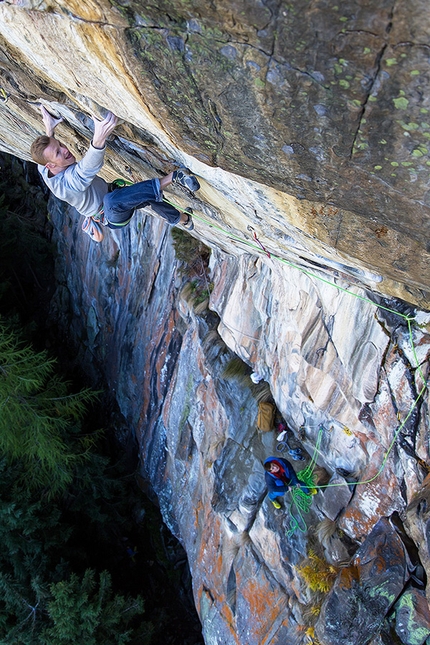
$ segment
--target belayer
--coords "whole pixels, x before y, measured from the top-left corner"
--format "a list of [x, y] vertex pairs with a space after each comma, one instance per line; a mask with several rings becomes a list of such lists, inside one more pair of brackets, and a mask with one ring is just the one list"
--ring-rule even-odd
[[136, 209], [148, 206], [173, 226], [179, 224], [192, 231], [194, 227], [190, 210], [182, 213], [169, 204], [163, 202], [162, 191], [174, 182], [194, 193], [200, 188], [197, 178], [183, 170], [177, 170], [161, 178], [150, 179], [115, 190], [116, 185], [110, 185], [102, 178], [97, 175], [103, 166], [107, 139], [118, 123], [118, 118], [110, 112], [100, 121], [94, 118], [94, 134], [88, 150], [82, 159], [78, 162], [69, 149], [54, 137], [54, 129], [63, 119], [54, 117], [41, 105], [41, 110], [46, 134], [38, 137], [31, 146], [31, 156], [36, 163], [44, 181], [54, 195], [74, 207], [85, 219], [82, 229], [94, 240], [100, 242], [103, 238], [101, 223], [112, 229], [122, 228], [129, 223]]
[[276, 498], [282, 496], [289, 491], [292, 486], [300, 487], [303, 492], [309, 495], [310, 491], [306, 485], [298, 479], [296, 474], [291, 464], [286, 459], [271, 456], [267, 458], [264, 462], [263, 466], [265, 470], [265, 480], [269, 491], [268, 496], [275, 508], [280, 509], [281, 505]]

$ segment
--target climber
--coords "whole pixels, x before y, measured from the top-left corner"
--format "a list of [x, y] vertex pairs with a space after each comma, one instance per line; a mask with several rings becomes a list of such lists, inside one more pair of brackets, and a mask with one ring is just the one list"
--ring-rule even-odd
[[88, 151], [78, 163], [69, 149], [54, 137], [54, 129], [62, 120], [51, 115], [44, 106], [40, 106], [46, 133], [35, 140], [31, 147], [31, 156], [36, 163], [44, 181], [54, 195], [74, 207], [85, 219], [82, 228], [94, 241], [100, 241], [104, 238], [100, 223], [112, 229], [122, 228], [129, 223], [136, 209], [149, 206], [172, 226], [180, 224], [189, 231], [193, 230], [192, 210], [182, 213], [172, 206], [164, 202], [162, 192], [170, 184], [175, 183], [193, 192], [201, 188], [196, 178], [184, 170], [177, 170], [159, 179], [157, 178], [126, 186], [118, 190], [116, 185], [108, 185], [106, 181], [97, 175], [103, 165], [107, 139], [117, 125], [118, 119], [114, 114], [110, 113], [101, 121], [94, 118], [94, 135]]
[[275, 508], [280, 509], [281, 505], [275, 498], [285, 495], [283, 494], [289, 491], [291, 486], [295, 486], [300, 487], [305, 494], [309, 495], [310, 491], [298, 478], [291, 464], [285, 459], [278, 457], [268, 457], [264, 462], [263, 466], [265, 470], [265, 478], [266, 484], [269, 490], [268, 496]]

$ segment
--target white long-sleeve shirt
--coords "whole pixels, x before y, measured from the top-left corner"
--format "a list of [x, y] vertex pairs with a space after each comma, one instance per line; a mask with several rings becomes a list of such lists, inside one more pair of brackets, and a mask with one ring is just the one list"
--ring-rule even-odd
[[97, 213], [102, 205], [104, 197], [108, 191], [108, 185], [106, 181], [97, 175], [104, 163], [105, 148], [97, 149], [91, 145], [83, 158], [56, 175], [49, 177], [49, 170], [44, 166], [38, 164], [38, 169], [45, 183], [55, 196], [71, 205], [81, 214], [86, 217]]

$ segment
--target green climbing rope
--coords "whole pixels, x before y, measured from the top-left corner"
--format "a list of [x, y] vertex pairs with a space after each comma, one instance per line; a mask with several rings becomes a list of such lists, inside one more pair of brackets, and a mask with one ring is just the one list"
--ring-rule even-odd
[[316, 443], [312, 457], [307, 467], [297, 473], [298, 479], [305, 484], [310, 491], [308, 495], [300, 487], [293, 487], [291, 491], [291, 501], [289, 506], [290, 520], [290, 527], [286, 534], [288, 538], [297, 530], [304, 533], [307, 531], [307, 524], [302, 514], [308, 513], [312, 504], [312, 497], [316, 490], [314, 471], [324, 430], [324, 426], [320, 425]]
[[298, 478], [305, 483], [309, 481], [312, 485], [314, 487], [313, 475], [320, 446], [324, 429], [323, 425], [320, 425], [318, 434], [312, 458], [307, 467], [298, 473], [297, 474]]
[[294, 487], [291, 492], [291, 500], [289, 505], [290, 523], [290, 528], [286, 532], [287, 539], [297, 530], [305, 534], [308, 528], [305, 520], [303, 516], [304, 513], [308, 513], [312, 504], [312, 497], [303, 492], [300, 488]]

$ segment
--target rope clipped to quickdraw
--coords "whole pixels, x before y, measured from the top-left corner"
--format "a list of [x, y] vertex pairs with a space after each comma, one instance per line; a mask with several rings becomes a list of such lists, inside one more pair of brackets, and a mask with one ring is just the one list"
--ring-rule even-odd
[[309, 512], [312, 504], [312, 496], [316, 493], [315, 484], [315, 479], [314, 470], [316, 465], [316, 461], [324, 430], [324, 428], [321, 424], [319, 431], [312, 458], [306, 468], [296, 474], [298, 478], [309, 490], [309, 494], [305, 493], [302, 488], [294, 487], [291, 492], [291, 500], [289, 508], [290, 516], [290, 527], [286, 534], [288, 538], [297, 530], [303, 533], [307, 532], [307, 525], [302, 514]]
[[266, 254], [269, 258], [271, 258], [271, 254], [270, 253], [265, 247], [259, 239], [256, 232], [251, 225], [246, 228], [251, 232], [253, 233], [253, 239]]

